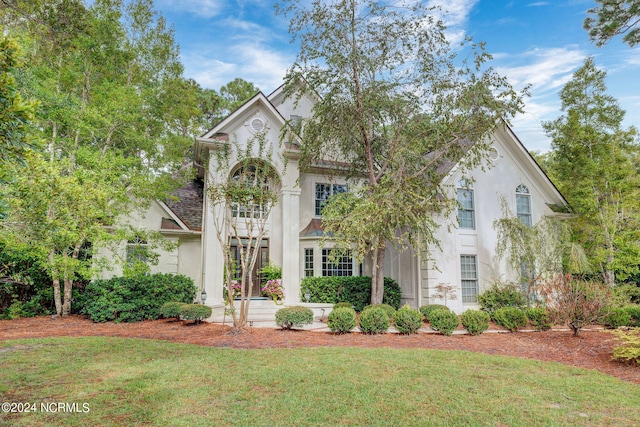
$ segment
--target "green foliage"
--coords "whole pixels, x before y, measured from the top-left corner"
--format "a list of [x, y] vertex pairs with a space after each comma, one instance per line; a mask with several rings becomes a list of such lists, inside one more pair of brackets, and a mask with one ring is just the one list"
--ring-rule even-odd
[[275, 318], [277, 326], [283, 329], [291, 329], [295, 327], [300, 327], [306, 324], [313, 324], [313, 312], [310, 308], [299, 306], [280, 308], [276, 313]]
[[407, 335], [417, 333], [422, 326], [422, 313], [409, 307], [407, 304], [395, 312], [393, 319], [394, 325], [399, 333]]
[[505, 307], [513, 307], [522, 308], [526, 306], [526, 299], [516, 284], [505, 284], [493, 283], [490, 288], [481, 293], [478, 297], [478, 301], [482, 309], [487, 312], [493, 317], [496, 310]]
[[604, 326], [614, 329], [622, 326], [626, 326], [630, 325], [631, 321], [631, 317], [629, 313], [624, 308], [620, 307], [612, 307], [607, 314], [604, 319]]
[[83, 295], [81, 313], [86, 315], [95, 322], [113, 321], [118, 322], [132, 322], [150, 319], [157, 319], [161, 314], [161, 308], [164, 303], [174, 301], [193, 303], [197, 290], [190, 278], [181, 275], [163, 274], [156, 274], [134, 278], [118, 277], [106, 280], [96, 280], [87, 286]]
[[179, 319], [181, 312], [182, 307], [188, 303], [176, 301], [171, 301], [163, 304], [160, 308], [160, 316], [164, 318], [174, 318]]
[[429, 304], [431, 305], [421, 306], [418, 310], [424, 315], [426, 322], [430, 322], [430, 315], [435, 311], [440, 310], [451, 311], [449, 308], [444, 305], [438, 304]]
[[621, 345], [614, 347], [613, 355], [613, 359], [625, 362], [630, 362], [636, 364], [640, 364], [640, 328], [633, 328], [626, 331], [618, 329], [610, 331], [615, 335], [617, 343], [621, 343]]
[[362, 333], [367, 334], [376, 334], [385, 333], [388, 329], [390, 325], [389, 317], [384, 309], [379, 307], [375, 307], [361, 312], [359, 320], [359, 327]]
[[339, 334], [350, 333], [356, 326], [356, 313], [353, 308], [344, 306], [338, 307], [334, 307], [328, 317], [327, 325], [332, 332]]
[[366, 311], [373, 308], [380, 308], [384, 310], [388, 317], [391, 322], [393, 322], [394, 317], [396, 313], [396, 309], [390, 305], [388, 304], [372, 304], [365, 306], [362, 310], [362, 312]]
[[267, 265], [261, 268], [260, 273], [262, 281], [262, 285], [266, 284], [268, 281], [273, 280], [282, 279], [282, 267], [272, 263], [268, 263]]
[[640, 305], [636, 304], [634, 305], [629, 305], [624, 307], [625, 310], [628, 314], [630, 318], [630, 322], [629, 322], [628, 326], [639, 327], [640, 327]]
[[180, 308], [179, 313], [179, 317], [184, 320], [194, 320], [194, 323], [201, 323], [201, 321], [210, 317], [212, 313], [212, 308], [208, 306], [200, 304], [183, 304]]
[[335, 304], [334, 303], [333, 309], [346, 307], [347, 308], [353, 308], [351, 304], [347, 302], [339, 302]]
[[612, 289], [613, 295], [617, 303], [623, 305], [630, 303], [640, 303], [640, 286], [636, 283], [617, 283]]
[[538, 331], [547, 330], [551, 328], [551, 319], [545, 307], [529, 307], [525, 309], [525, 313], [528, 319], [530, 324]]
[[449, 310], [438, 309], [432, 311], [429, 315], [430, 321], [430, 325], [433, 330], [438, 331], [445, 335], [450, 336], [453, 332], [458, 327], [460, 320], [458, 316], [453, 312]]
[[638, 25], [640, 17], [640, 1], [636, 0], [595, 0], [600, 5], [588, 10], [588, 15], [583, 24], [585, 30], [587, 30], [590, 39], [595, 42], [598, 47], [603, 46], [614, 37], [620, 35], [624, 35], [622, 41], [632, 47], [640, 43], [640, 28]]
[[574, 216], [569, 220], [572, 241], [583, 247], [594, 270], [602, 272], [602, 281], [611, 287], [617, 282], [635, 274], [639, 268], [637, 261], [640, 257], [640, 241], [637, 230], [640, 219], [640, 206], [637, 202], [640, 197], [640, 146], [635, 127], [623, 128], [625, 111], [620, 108], [618, 101], [607, 93], [606, 71], [596, 66], [593, 58], [589, 57], [560, 92], [562, 116], [551, 122], [543, 122], [543, 127], [552, 140], [552, 153], [549, 172], [555, 183], [571, 205]]
[[493, 315], [493, 320], [499, 325], [506, 328], [512, 332], [516, 332], [518, 328], [521, 328], [527, 326], [528, 320], [524, 310], [520, 308], [516, 307], [503, 307], [496, 310]]
[[[371, 278], [366, 276], [333, 276], [329, 277], [307, 277], [302, 280], [301, 285], [301, 299], [308, 289], [311, 295], [310, 302], [323, 303], [328, 303], [347, 302], [354, 306], [356, 311], [359, 312], [367, 305], [371, 303]], [[390, 278], [384, 278], [384, 294], [383, 303], [388, 304], [396, 309], [400, 306], [401, 298], [401, 289], [397, 282]]]
[[489, 323], [490, 317], [488, 313], [484, 311], [478, 310], [467, 310], [461, 314], [460, 319], [463, 326], [468, 332], [471, 335], [479, 335], [483, 332], [489, 328]]

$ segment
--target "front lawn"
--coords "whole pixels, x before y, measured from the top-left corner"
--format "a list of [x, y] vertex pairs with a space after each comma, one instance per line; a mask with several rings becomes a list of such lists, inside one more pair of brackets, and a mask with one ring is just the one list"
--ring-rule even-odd
[[[249, 350], [223, 349], [151, 340], [97, 337], [35, 339], [7, 341], [0, 344], [0, 402], [35, 403], [36, 413], [0, 413], [0, 425], [22, 426], [75, 425], [266, 426], [345, 425], [387, 426], [414, 425], [489, 426], [636, 425], [640, 419], [640, 387], [597, 372], [551, 363], [459, 351], [335, 348], [312, 348]], [[40, 410], [42, 402], [48, 407], [53, 401], [68, 404], [62, 411], [45, 413]]]

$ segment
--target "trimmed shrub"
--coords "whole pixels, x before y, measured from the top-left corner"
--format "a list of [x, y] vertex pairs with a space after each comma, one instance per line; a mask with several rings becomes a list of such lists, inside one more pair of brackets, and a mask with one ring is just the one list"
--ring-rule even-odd
[[505, 307], [511, 307], [524, 308], [526, 305], [526, 299], [519, 288], [513, 284], [493, 284], [490, 288], [486, 290], [478, 296], [478, 301], [482, 309], [483, 310], [489, 313], [492, 318], [496, 310]]
[[136, 277], [118, 277], [106, 280], [97, 280], [87, 285], [82, 299], [83, 305], [80, 312], [96, 322], [114, 321], [119, 322], [132, 322], [150, 319], [157, 319], [160, 315], [160, 309], [164, 303], [174, 301], [192, 303], [195, 297], [197, 289], [190, 278], [181, 275], [163, 274], [156, 274]]
[[353, 308], [353, 307], [350, 303], [346, 302], [339, 302], [335, 304], [334, 303], [333, 309], [340, 308]]
[[363, 308], [362, 312], [366, 311], [373, 308], [380, 308], [384, 310], [388, 317], [390, 322], [392, 322], [393, 321], [396, 310], [395, 308], [387, 304], [371, 304], [373, 305], [368, 305]]
[[181, 312], [182, 306], [186, 305], [186, 303], [174, 301], [172, 301], [163, 304], [160, 309], [160, 315], [164, 318], [176, 318], [176, 320], [179, 320]]
[[614, 347], [613, 355], [613, 359], [629, 363], [640, 364], [640, 329], [636, 328], [633, 328], [627, 331], [618, 329], [611, 331], [616, 337], [616, 341], [620, 342], [622, 345]]
[[426, 322], [430, 322], [430, 314], [434, 311], [443, 309], [447, 311], [451, 311], [449, 308], [444, 305], [436, 304], [429, 304], [431, 305], [421, 306], [418, 310], [424, 315]]
[[194, 320], [195, 324], [201, 323], [201, 321], [210, 317], [212, 313], [212, 308], [208, 306], [200, 304], [183, 304], [180, 308], [179, 315], [181, 319], [186, 320]]
[[519, 308], [515, 307], [503, 307], [496, 310], [493, 317], [494, 321], [499, 325], [506, 328], [512, 332], [516, 332], [518, 328], [527, 326], [528, 322], [527, 316], [523, 310]]
[[332, 332], [339, 334], [349, 333], [356, 327], [356, 313], [354, 309], [350, 307], [337, 307], [332, 310], [328, 317], [327, 325]]
[[374, 307], [360, 313], [360, 322], [359, 327], [362, 332], [366, 334], [377, 334], [386, 332], [388, 330], [390, 323], [389, 318], [385, 310], [379, 307]]
[[489, 314], [483, 311], [479, 310], [467, 310], [461, 314], [460, 319], [463, 326], [468, 332], [471, 335], [479, 335], [483, 332], [489, 328], [489, 322], [490, 318]]
[[525, 309], [525, 313], [532, 327], [533, 327], [538, 331], [547, 330], [551, 328], [551, 319], [545, 307], [530, 307]]
[[[310, 302], [334, 304], [338, 302], [349, 302], [359, 313], [371, 300], [371, 277], [365, 276], [332, 276], [328, 277], [306, 277], [301, 282], [300, 298], [305, 301], [304, 296], [307, 290], [310, 292]], [[401, 298], [401, 289], [397, 282], [389, 278], [384, 278], [384, 284], [383, 303], [388, 304], [396, 309], [400, 306]]]
[[437, 309], [432, 311], [429, 315], [431, 328], [436, 331], [438, 331], [445, 335], [450, 336], [453, 332], [459, 325], [459, 317], [455, 313], [448, 309], [447, 310], [441, 309]]
[[629, 305], [624, 308], [627, 313], [628, 313], [630, 317], [630, 321], [628, 325], [629, 326], [637, 327], [640, 326], [640, 305]]
[[627, 326], [631, 321], [631, 317], [627, 311], [623, 308], [619, 307], [612, 307], [607, 315], [604, 320], [604, 325], [608, 328], [614, 329], [623, 326]]
[[401, 308], [395, 312], [394, 319], [394, 324], [399, 333], [407, 335], [417, 333], [422, 326], [422, 314], [420, 311], [412, 309], [407, 305], [406, 305]]
[[310, 308], [299, 306], [293, 306], [291, 307], [286, 307], [281, 309], [276, 312], [275, 318], [277, 326], [283, 329], [291, 329], [295, 327], [300, 327], [306, 324], [313, 324], [313, 312]]

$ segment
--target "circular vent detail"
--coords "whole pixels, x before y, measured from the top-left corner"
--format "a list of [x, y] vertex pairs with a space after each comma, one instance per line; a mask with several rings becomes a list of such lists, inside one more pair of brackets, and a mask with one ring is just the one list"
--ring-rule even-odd
[[499, 156], [499, 152], [497, 148], [493, 147], [491, 147], [488, 152], [489, 157], [492, 162], [494, 162], [498, 160]]
[[250, 126], [252, 131], [256, 132], [260, 132], [264, 130], [265, 126], [265, 124], [263, 120], [259, 118], [255, 118], [251, 120]]

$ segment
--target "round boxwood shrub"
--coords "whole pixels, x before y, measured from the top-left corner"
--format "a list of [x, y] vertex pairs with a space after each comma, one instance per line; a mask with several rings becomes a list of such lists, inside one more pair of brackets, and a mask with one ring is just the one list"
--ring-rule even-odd
[[383, 308], [377, 307], [373, 307], [360, 313], [360, 322], [359, 327], [362, 332], [366, 334], [377, 334], [386, 332], [388, 330], [390, 323], [388, 315]]
[[629, 314], [630, 318], [630, 322], [628, 326], [636, 327], [640, 326], [640, 305], [635, 304], [637, 305], [629, 305], [624, 308], [627, 313]]
[[441, 309], [432, 310], [429, 315], [431, 328], [437, 332], [438, 331], [445, 335], [450, 336], [453, 332], [459, 325], [459, 317], [455, 313], [448, 309], [447, 310]]
[[417, 333], [422, 326], [422, 314], [420, 311], [412, 309], [407, 305], [406, 305], [401, 308], [395, 312], [394, 319], [394, 324], [399, 333], [407, 335]]
[[293, 306], [291, 307], [286, 307], [281, 309], [276, 312], [275, 318], [277, 326], [283, 329], [291, 329], [294, 327], [300, 327], [306, 324], [313, 324], [313, 312], [310, 308], [299, 306]]
[[348, 302], [339, 302], [335, 304], [334, 303], [333, 309], [340, 308], [345, 308], [343, 307], [349, 308], [353, 308], [352, 304]]
[[604, 325], [608, 328], [614, 329], [623, 326], [628, 326], [631, 322], [631, 317], [627, 311], [623, 308], [619, 307], [614, 307], [609, 310], [608, 314], [604, 320]]
[[430, 322], [430, 314], [435, 310], [442, 310], [450, 311], [450, 309], [444, 305], [438, 304], [429, 304], [431, 305], [422, 306], [419, 308], [420, 312], [424, 315], [426, 322]]
[[356, 313], [354, 309], [350, 307], [337, 307], [332, 310], [328, 317], [327, 325], [332, 332], [339, 334], [349, 333], [356, 327]]
[[174, 318], [179, 319], [182, 307], [187, 304], [183, 302], [171, 301], [163, 304], [160, 309], [160, 315], [164, 318]]
[[551, 319], [547, 310], [543, 307], [530, 307], [525, 310], [525, 313], [528, 319], [530, 324], [538, 331], [547, 330], [551, 328]]
[[388, 304], [372, 304], [364, 307], [362, 311], [366, 311], [373, 308], [380, 308], [384, 310], [388, 317], [390, 322], [393, 321], [396, 310], [395, 308]]
[[195, 323], [201, 323], [201, 321], [210, 317], [212, 313], [212, 308], [208, 306], [200, 304], [183, 304], [180, 309], [179, 315], [181, 319], [186, 320], [194, 320]]
[[479, 335], [483, 332], [488, 329], [490, 317], [488, 313], [480, 310], [473, 310], [469, 309], [471, 310], [467, 310], [461, 314], [460, 319], [463, 326], [468, 332], [471, 335]]
[[503, 307], [498, 309], [494, 313], [493, 318], [496, 323], [501, 326], [504, 327], [512, 332], [516, 332], [518, 328], [527, 326], [528, 322], [527, 316], [523, 310], [519, 308], [515, 307]]

